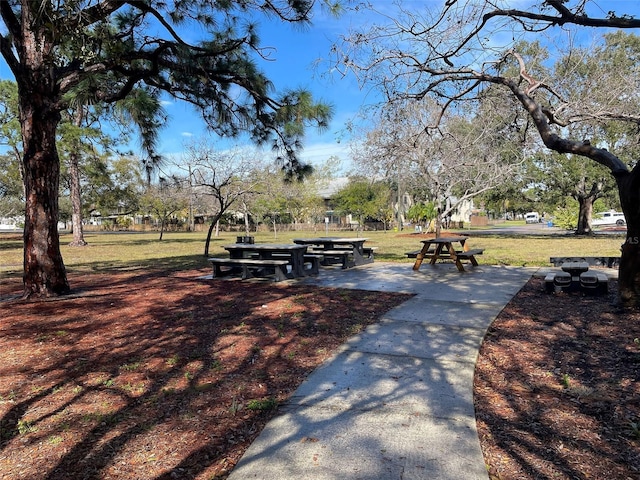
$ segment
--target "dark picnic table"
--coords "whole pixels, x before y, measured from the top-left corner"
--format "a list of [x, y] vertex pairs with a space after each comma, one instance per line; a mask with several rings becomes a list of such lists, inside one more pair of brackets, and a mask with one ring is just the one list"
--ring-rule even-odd
[[290, 278], [302, 277], [306, 275], [304, 267], [305, 259], [305, 254], [307, 250], [307, 246], [303, 245], [289, 244], [275, 244], [261, 243], [257, 244], [245, 243], [237, 243], [224, 246], [229, 253], [231, 259], [256, 258], [259, 260], [286, 260], [291, 267]]
[[319, 254], [325, 257], [323, 264], [330, 264], [334, 258], [342, 263], [343, 268], [367, 264], [374, 261], [373, 252], [373, 248], [366, 248], [364, 245], [368, 239], [359, 237], [317, 237], [313, 238], [301, 238], [292, 240], [296, 244], [310, 247], [310, 252]]

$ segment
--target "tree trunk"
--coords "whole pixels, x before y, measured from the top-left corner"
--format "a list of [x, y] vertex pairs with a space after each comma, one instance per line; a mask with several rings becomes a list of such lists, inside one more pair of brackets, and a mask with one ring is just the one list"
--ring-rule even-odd
[[56, 145], [56, 129], [60, 118], [59, 113], [47, 107], [39, 94], [27, 95], [21, 94], [21, 116], [24, 151], [23, 161], [26, 202], [25, 208], [23, 298], [52, 296], [66, 294], [70, 290], [60, 249], [58, 230], [58, 202], [60, 171], [60, 165]]
[[204, 254], [205, 256], [209, 256], [209, 254], [211, 239], [214, 229], [218, 226], [220, 217], [223, 215], [219, 214], [214, 217], [209, 227], [205, 243], [205, 247]]
[[436, 238], [440, 238], [441, 234], [442, 226], [441, 214], [440, 216], [439, 212], [435, 219], [435, 229], [434, 227], [435, 232], [435, 236]]
[[167, 217], [163, 216], [161, 218], [161, 226], [159, 238], [159, 241], [162, 241], [165, 227], [166, 218]]
[[619, 300], [623, 307], [640, 307], [640, 174], [637, 166], [629, 173], [620, 173], [616, 176], [621, 204], [627, 225], [627, 232], [626, 239], [621, 248], [621, 260], [618, 274]]
[[591, 225], [591, 221], [593, 209], [593, 205], [596, 199], [596, 196], [580, 196], [577, 198], [579, 205], [578, 221], [577, 226], [576, 235], [588, 235], [592, 233]]
[[249, 218], [249, 214], [245, 205], [244, 212], [244, 218], [245, 232], [248, 237], [250, 233], [250, 225]]
[[72, 226], [73, 238], [69, 245], [72, 246], [84, 246], [88, 243], [84, 240], [83, 231], [82, 212], [81, 191], [78, 155], [74, 152], [70, 156], [69, 172], [70, 182], [70, 196], [72, 208]]

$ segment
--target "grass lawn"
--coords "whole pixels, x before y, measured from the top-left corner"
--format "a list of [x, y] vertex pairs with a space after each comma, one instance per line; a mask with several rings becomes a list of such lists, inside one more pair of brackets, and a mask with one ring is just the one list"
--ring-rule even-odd
[[[158, 241], [158, 232], [140, 233], [89, 233], [84, 236], [89, 245], [82, 248], [68, 246], [71, 235], [61, 235], [61, 250], [66, 267], [71, 272], [116, 270], [142, 268], [181, 270], [209, 266], [204, 255], [205, 232], [187, 233], [165, 233], [163, 241]], [[520, 266], [549, 266], [549, 256], [619, 256], [624, 235], [598, 235], [591, 237], [576, 237], [569, 235], [546, 236], [526, 235], [487, 235], [481, 230], [466, 231], [471, 237], [467, 244], [472, 248], [482, 248], [486, 252], [478, 259], [481, 264], [494, 264]], [[367, 246], [377, 247], [375, 260], [411, 263], [414, 259], [407, 259], [404, 253], [419, 249], [421, 235], [409, 233], [385, 232], [364, 232], [363, 236], [368, 238]], [[1, 234], [0, 239], [0, 273], [21, 272], [22, 264], [22, 240], [19, 234]], [[290, 243], [293, 238], [325, 235], [325, 231], [311, 232], [300, 232], [266, 232], [253, 233], [256, 243]], [[237, 233], [225, 233], [211, 239], [210, 256], [220, 256], [227, 255], [224, 245], [235, 242]], [[329, 236], [357, 236], [356, 232], [330, 232]]]

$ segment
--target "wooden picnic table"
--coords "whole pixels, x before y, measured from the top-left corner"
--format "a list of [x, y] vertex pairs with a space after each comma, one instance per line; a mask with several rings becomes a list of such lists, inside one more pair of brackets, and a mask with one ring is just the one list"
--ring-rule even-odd
[[[447, 237], [441, 237], [422, 240], [423, 245], [420, 251], [416, 253], [416, 259], [412, 269], [418, 271], [424, 259], [429, 259], [432, 266], [439, 260], [453, 260], [457, 268], [461, 272], [465, 272], [462, 260], [467, 260], [474, 266], [478, 265], [475, 255], [479, 255], [483, 253], [482, 249], [469, 250], [465, 244], [469, 237], [463, 236], [451, 236]], [[462, 249], [458, 250], [453, 246], [458, 242]], [[431, 249], [432, 245], [435, 248]]]
[[330, 264], [334, 258], [342, 263], [343, 268], [366, 264], [374, 261], [373, 249], [364, 247], [365, 242], [369, 239], [358, 237], [317, 237], [313, 238], [301, 238], [292, 240], [296, 244], [310, 247], [310, 252], [316, 253], [324, 256], [323, 264]]

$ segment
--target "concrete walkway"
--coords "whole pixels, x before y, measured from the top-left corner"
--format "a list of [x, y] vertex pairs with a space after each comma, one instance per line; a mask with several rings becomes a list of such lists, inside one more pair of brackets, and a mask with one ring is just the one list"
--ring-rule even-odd
[[452, 264], [424, 265], [419, 272], [412, 271], [411, 264], [376, 263], [346, 270], [323, 269], [318, 277], [306, 279], [311, 284], [369, 290], [415, 293], [415, 297], [387, 313], [378, 324], [371, 326], [342, 346], [335, 356], [310, 375], [249, 448], [228, 479], [299, 480], [457, 480], [488, 479], [477, 435], [473, 402], [473, 376], [478, 350], [488, 326], [512, 297], [530, 278], [536, 269], [482, 266], [460, 274]]

